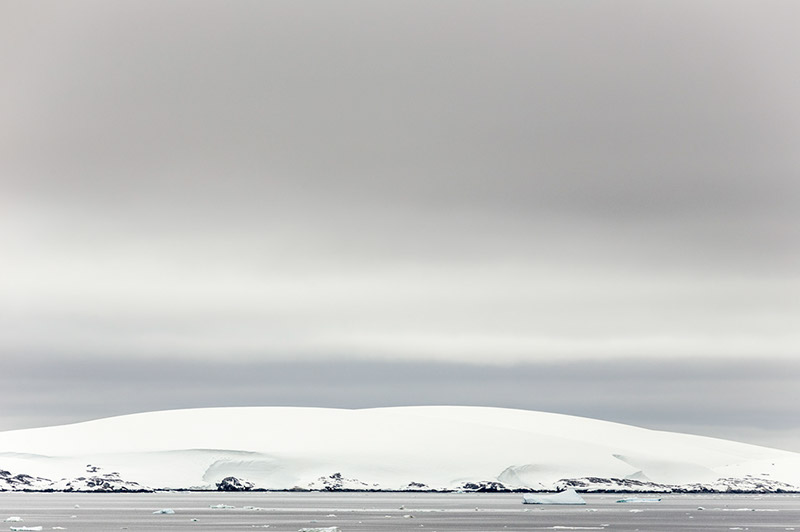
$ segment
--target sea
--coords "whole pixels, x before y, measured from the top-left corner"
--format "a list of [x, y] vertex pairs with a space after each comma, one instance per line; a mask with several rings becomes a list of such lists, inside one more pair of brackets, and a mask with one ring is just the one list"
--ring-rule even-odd
[[509, 493], [337, 492], [196, 492], [118, 493], [46, 493], [0, 492], [0, 530], [27, 529], [85, 531], [244, 531], [293, 532], [318, 529], [346, 532], [366, 531], [481, 532], [503, 532], [537, 530], [673, 531], [768, 531], [800, 530], [800, 494], [754, 495], [702, 494], [664, 494], [659, 502], [615, 502], [631, 494], [585, 494], [586, 506], [556, 506], [522, 505], [522, 494]]

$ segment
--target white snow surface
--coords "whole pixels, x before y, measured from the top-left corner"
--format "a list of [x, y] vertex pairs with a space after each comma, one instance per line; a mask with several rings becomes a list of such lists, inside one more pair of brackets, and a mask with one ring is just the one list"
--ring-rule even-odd
[[800, 487], [800, 454], [707, 437], [650, 430], [621, 424], [551, 413], [484, 407], [431, 406], [364, 409], [357, 410], [285, 407], [212, 408], [164, 411], [121, 416], [62, 426], [0, 432], [0, 470], [60, 481], [102, 474], [150, 488], [216, 489], [216, 483], [230, 475], [253, 483], [256, 488], [275, 489], [309, 488], [408, 489], [409, 485], [434, 489], [457, 489], [469, 482], [499, 482], [510, 488], [554, 489], [559, 480], [581, 478], [629, 479], [671, 485], [712, 484], [721, 479], [746, 479], [750, 482], [777, 481]]

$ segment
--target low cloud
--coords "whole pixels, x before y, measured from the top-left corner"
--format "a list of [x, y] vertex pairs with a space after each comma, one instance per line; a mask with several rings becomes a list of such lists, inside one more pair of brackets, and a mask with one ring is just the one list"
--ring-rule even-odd
[[256, 359], [248, 362], [195, 360], [183, 362], [171, 360], [144, 362], [129, 359], [93, 360], [28, 357], [12, 357], [0, 378], [6, 406], [0, 419], [0, 430], [82, 421], [100, 417], [164, 409], [227, 406], [317, 406], [347, 408], [442, 404], [495, 406], [547, 411], [596, 418], [646, 427], [730, 438], [800, 451], [800, 441], [792, 436], [800, 431], [796, 409], [800, 396], [796, 383], [800, 375], [800, 362], [765, 359], [761, 361], [620, 361], [524, 364], [507, 367], [441, 363], [334, 361], [299, 363], [274, 363]]
[[649, 3], [614, 1], [585, 5], [555, 2], [364, 2], [322, 3], [76, 0], [68, 4], [7, 2], [0, 4], [0, 189], [0, 355], [3, 359], [2, 423], [11, 428], [153, 409], [236, 404], [307, 404], [350, 407], [428, 403], [488, 404], [559, 411], [650, 426], [756, 435], [795, 430], [797, 393], [786, 378], [795, 375], [800, 311], [800, 150], [799, 4], [789, 2]]

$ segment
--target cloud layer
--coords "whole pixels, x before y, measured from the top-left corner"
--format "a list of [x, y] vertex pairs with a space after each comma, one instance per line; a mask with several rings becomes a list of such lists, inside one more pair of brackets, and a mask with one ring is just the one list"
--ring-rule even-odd
[[17, 357], [7, 360], [15, 371], [0, 376], [5, 406], [0, 417], [0, 429], [52, 425], [127, 413], [191, 407], [276, 405], [363, 408], [380, 406], [445, 404], [497, 406], [564, 413], [654, 428], [722, 437], [800, 451], [797, 437], [800, 431], [796, 409], [800, 396], [796, 383], [800, 375], [799, 362], [739, 361], [723, 365], [704, 361], [674, 362], [643, 360], [577, 363], [545, 363], [508, 366], [479, 366], [448, 363], [323, 361], [311, 362], [275, 362], [256, 360], [244, 364], [224, 360], [183, 362], [168, 360], [146, 364], [136, 360], [94, 360], [77, 357], [54, 366], [50, 360]]
[[[800, 347], [800, 179], [800, 132], [799, 7], [792, 2], [650, 3], [614, 1], [582, 6], [557, 2], [353, 2], [336, 3], [174, 1], [78, 2], [68, 5], [7, 2], [0, 8], [0, 116], [4, 125], [0, 133], [0, 350], [4, 357], [31, 357], [59, 375], [73, 357], [94, 363], [245, 363], [437, 363], [510, 366], [573, 361], [714, 361], [726, 365], [768, 357], [775, 368], [791, 362]], [[9, 362], [6, 373], [26, 377], [28, 370]], [[770, 380], [759, 380], [756, 387], [766, 393]]]

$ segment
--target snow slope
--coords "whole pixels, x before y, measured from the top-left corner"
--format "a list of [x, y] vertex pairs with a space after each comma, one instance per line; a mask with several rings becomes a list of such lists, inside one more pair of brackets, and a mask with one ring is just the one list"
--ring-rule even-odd
[[[723, 490], [745, 486], [800, 486], [800, 454], [705, 437], [656, 431], [591, 419], [540, 412], [496, 408], [439, 406], [386, 408], [355, 410], [270, 407], [194, 409], [135, 414], [69, 425], [0, 432], [0, 489], [94, 489], [98, 484], [110, 489], [168, 488], [216, 489], [217, 482], [233, 476], [265, 489], [461, 489], [496, 481], [509, 488], [553, 489], [560, 487], [636, 489], [691, 485]], [[11, 479], [20, 474], [32, 476], [27, 485]]]

